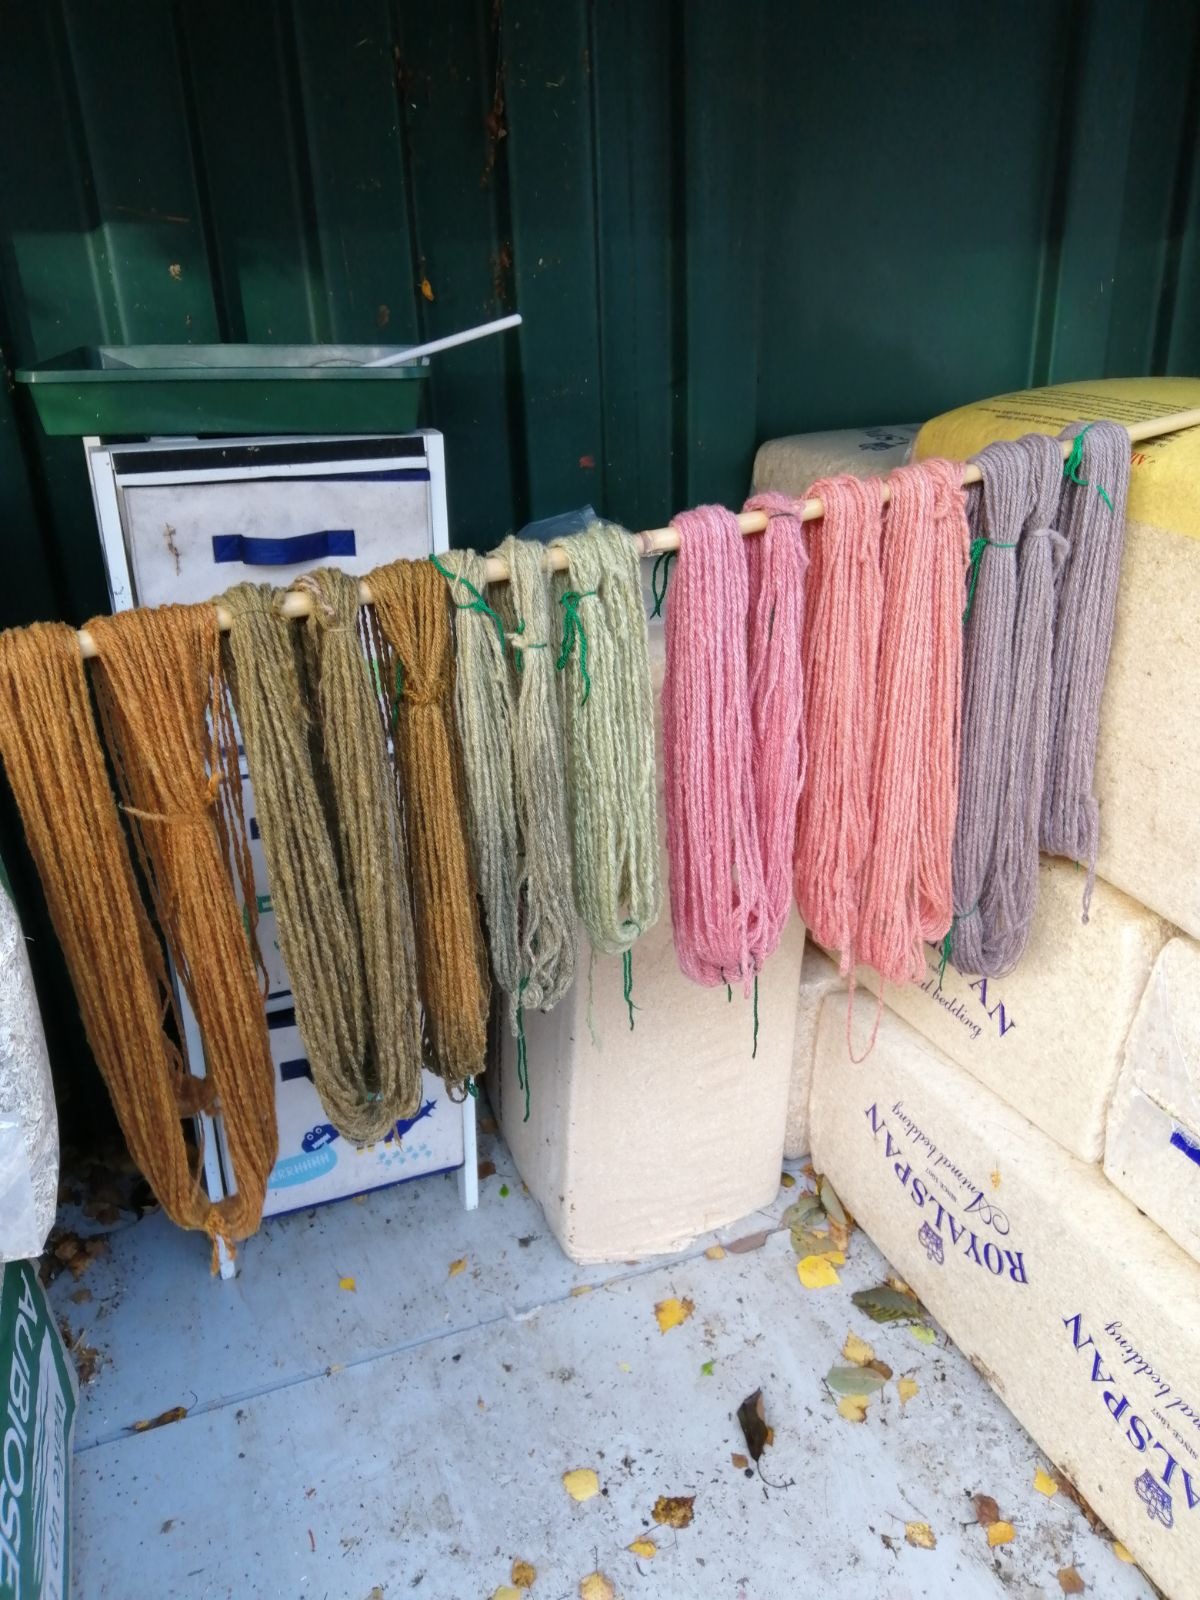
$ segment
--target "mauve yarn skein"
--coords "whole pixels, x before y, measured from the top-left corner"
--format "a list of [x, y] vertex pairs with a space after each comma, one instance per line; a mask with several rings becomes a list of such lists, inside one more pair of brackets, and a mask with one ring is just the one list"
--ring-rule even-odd
[[1088, 867], [1083, 899], [1083, 921], [1087, 921], [1099, 844], [1099, 807], [1094, 792], [1094, 771], [1100, 709], [1111, 644], [1125, 533], [1125, 513], [1131, 467], [1128, 432], [1116, 423], [1071, 424], [1058, 437], [1078, 441], [1079, 461], [1068, 460], [1058, 522], [1069, 548], [1058, 588], [1050, 701], [1049, 752], [1041, 822], [1041, 847], [1047, 852], [1067, 857]]

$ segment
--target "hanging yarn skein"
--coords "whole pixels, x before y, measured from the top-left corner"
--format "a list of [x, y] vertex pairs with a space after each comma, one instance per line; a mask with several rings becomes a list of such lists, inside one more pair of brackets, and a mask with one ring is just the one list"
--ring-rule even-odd
[[521, 1006], [547, 1011], [560, 1001], [574, 981], [576, 962], [576, 920], [572, 889], [572, 846], [567, 814], [563, 723], [552, 638], [550, 588], [542, 544], [509, 536], [494, 553], [507, 563], [511, 581], [494, 587], [494, 599], [514, 637], [520, 637], [522, 647], [511, 650], [510, 684], [515, 702], [512, 721], [515, 797], [525, 871], [524, 896], [520, 914]]
[[672, 519], [680, 539], [665, 627], [666, 661], [662, 705], [667, 844], [673, 937], [681, 970], [694, 981], [711, 986], [739, 980], [748, 995], [758, 970], [759, 944], [766, 914], [754, 770], [754, 736], [747, 676], [747, 632], [749, 617], [749, 579], [745, 546], [735, 515], [721, 506], [703, 506]]
[[870, 770], [875, 738], [877, 661], [882, 601], [880, 554], [882, 527], [882, 480], [845, 476], [817, 481], [807, 493], [823, 501], [824, 514], [811, 533], [803, 644], [804, 720], [808, 738], [806, 779], [800, 798], [795, 849], [795, 890], [798, 906], [816, 943], [839, 952], [842, 976], [853, 971], [861, 876], [870, 840]]
[[982, 475], [981, 492], [972, 496], [971, 561], [963, 652], [962, 733], [957, 815], [953, 849], [954, 914], [949, 945], [956, 965], [962, 972], [982, 973], [984, 942], [982, 898], [994, 855], [1001, 790], [1000, 777], [1009, 742], [1014, 636], [1018, 588], [1018, 549], [1029, 501], [1032, 458], [1019, 442], [1001, 441], [988, 446], [973, 458]]
[[[220, 641], [213, 604], [128, 611], [87, 624], [103, 653], [93, 678], [109, 751], [157, 917], [198, 1023], [238, 1191], [221, 1205], [240, 1210], [236, 1237], [253, 1231], [260, 1220], [267, 1179], [277, 1157], [274, 1076], [262, 996], [241, 911], [255, 905], [231, 711], [220, 667]], [[231, 862], [242, 898], [239, 906], [230, 878]]]
[[569, 808], [574, 850], [575, 904], [595, 951], [621, 954], [656, 922], [661, 908], [660, 846], [656, 799], [653, 698], [639, 560], [633, 540], [616, 524], [597, 522], [584, 532], [550, 542], [568, 561], [567, 573], [556, 574], [553, 593], [563, 612], [563, 647], [557, 662], [562, 670]]
[[766, 493], [747, 500], [744, 510], [766, 512], [769, 522], [761, 537], [742, 541], [746, 545], [750, 595], [748, 650], [749, 693], [753, 731], [753, 772], [763, 885], [762, 915], [754, 954], [759, 965], [777, 948], [790, 913], [797, 812], [806, 769], [803, 662], [805, 579], [809, 563], [806, 526], [797, 513], [796, 502], [786, 495]]
[[[239, 1171], [239, 1191], [214, 1205], [200, 1179], [199, 1153], [184, 1137], [182, 1118], [215, 1109], [232, 1061], [224, 1050], [215, 1055], [205, 1079], [189, 1075], [176, 1040], [182, 1036], [162, 950], [139, 893], [109, 780], [74, 630], [63, 624], [39, 624], [0, 634], [0, 749], [55, 930], [66, 961], [88, 1038], [132, 1157], [170, 1220], [227, 1240], [248, 1236], [258, 1226], [268, 1173], [274, 1159], [273, 1082], [264, 1083], [252, 1050], [244, 1089], [261, 1100], [242, 1124], [235, 1115], [228, 1128]], [[195, 979], [207, 990], [216, 976], [205, 961], [206, 944]], [[245, 984], [246, 941], [238, 928], [238, 984]]]
[[403, 794], [413, 892], [419, 984], [431, 1065], [448, 1084], [459, 1085], [482, 1073], [485, 1066], [489, 984], [466, 835], [465, 798], [453, 726], [454, 657], [446, 582], [427, 560], [397, 562], [373, 570], [368, 579], [376, 620], [390, 650], [375, 647], [385, 685], [401, 681], [403, 690], [394, 711], [394, 750]]
[[484, 597], [485, 559], [471, 550], [454, 550], [432, 559], [447, 581], [450, 598], [455, 607], [455, 703], [468, 800], [468, 833], [488, 931], [492, 968], [499, 987], [510, 997], [514, 1021], [522, 974], [519, 941], [519, 917], [524, 885], [513, 768], [513, 720], [503, 623]]
[[337, 858], [314, 774], [306, 709], [299, 676], [293, 626], [280, 611], [281, 589], [246, 583], [231, 588], [221, 599], [232, 620], [224, 650], [255, 801], [281, 952], [291, 985], [297, 1022], [321, 1103], [333, 1126], [352, 1139], [361, 1121], [364, 1062], [368, 1032], [366, 998], [357, 937], [343, 901]]
[[982, 949], [977, 970], [985, 976], [1001, 976], [1012, 970], [1024, 951], [1031, 931], [1039, 884], [1039, 827], [1047, 757], [1056, 580], [1067, 543], [1054, 527], [1062, 485], [1062, 458], [1057, 442], [1046, 434], [1031, 434], [1018, 441], [1029, 462], [1029, 508], [1018, 551], [1018, 580], [1007, 747], [1002, 755], [994, 853], [981, 898]]
[[1048, 766], [1041, 817], [1041, 849], [1075, 860], [1088, 869], [1083, 899], [1083, 922], [1087, 922], [1099, 844], [1099, 806], [1093, 790], [1100, 707], [1111, 645], [1125, 534], [1125, 514], [1131, 466], [1128, 433], [1116, 423], [1071, 424], [1058, 438], [1075, 442], [1066, 466], [1058, 523], [1069, 548], [1059, 579], [1052, 667]]
[[359, 641], [358, 580], [334, 568], [321, 568], [300, 576], [295, 585], [312, 596], [312, 610], [304, 627], [305, 685], [311, 722], [319, 737], [323, 797], [338, 852], [345, 907], [360, 950], [367, 1005], [367, 1036], [362, 1073], [352, 1105], [344, 1109], [348, 1137], [361, 1144], [384, 1138], [398, 1119], [412, 1116], [420, 1103], [422, 1058], [415, 952], [407, 856], [394, 785], [366, 659]]
[[[886, 513], [882, 555], [883, 597], [878, 670], [878, 696], [871, 787], [871, 840], [860, 913], [856, 956], [874, 966], [884, 979], [898, 984], [919, 979], [925, 972], [924, 948], [930, 914], [938, 918], [944, 935], [952, 919], [951, 864], [957, 784], [959, 698], [945, 691], [960, 678], [963, 582], [967, 563], [967, 528], [960, 466], [935, 460], [896, 469], [888, 477], [891, 496]], [[946, 551], [959, 554], [957, 590], [945, 586]], [[957, 520], [948, 502], [951, 493], [957, 496]]]

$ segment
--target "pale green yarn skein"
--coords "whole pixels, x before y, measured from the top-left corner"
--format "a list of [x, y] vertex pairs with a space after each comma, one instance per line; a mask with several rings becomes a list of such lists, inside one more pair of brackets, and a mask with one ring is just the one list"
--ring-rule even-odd
[[658, 920], [662, 902], [654, 737], [654, 706], [639, 558], [630, 535], [613, 523], [597, 522], [583, 533], [551, 542], [568, 560], [568, 572], [555, 576], [553, 593], [563, 615], [557, 620], [560, 630], [567, 615], [564, 601], [576, 609], [582, 634], [568, 629], [561, 679], [566, 734], [568, 799], [574, 849], [575, 903], [595, 950], [610, 954], [623, 953]]

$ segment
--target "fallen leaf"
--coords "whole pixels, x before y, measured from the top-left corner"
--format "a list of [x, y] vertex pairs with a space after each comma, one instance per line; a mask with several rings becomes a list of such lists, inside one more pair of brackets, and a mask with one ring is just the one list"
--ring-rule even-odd
[[751, 1459], [757, 1462], [765, 1448], [772, 1444], [774, 1439], [773, 1429], [766, 1423], [761, 1387], [743, 1400], [736, 1411], [737, 1419], [743, 1433]]
[[529, 1562], [518, 1559], [514, 1559], [511, 1572], [511, 1583], [519, 1588], [531, 1588], [536, 1580], [536, 1568]]
[[573, 1500], [581, 1503], [590, 1499], [600, 1492], [600, 1484], [596, 1470], [589, 1468], [577, 1468], [564, 1473], [562, 1479], [564, 1487]]
[[999, 1506], [993, 1497], [978, 1493], [971, 1496], [971, 1500], [975, 1516], [979, 1526], [986, 1527], [999, 1520]]
[[625, 1373], [629, 1373], [632, 1372], [632, 1368], [630, 1364], [626, 1362], [620, 1362], [618, 1365], [620, 1370]]
[[448, 1276], [453, 1277], [459, 1275], [465, 1271], [467, 1264], [467, 1257], [457, 1259], [449, 1263]]
[[1015, 1527], [1009, 1522], [1001, 1520], [992, 1522], [986, 1529], [987, 1543], [990, 1548], [1009, 1543], [1015, 1539]]
[[580, 1297], [588, 1294], [592, 1292], [592, 1285], [576, 1285], [569, 1291], [570, 1297]]
[[689, 1299], [670, 1298], [656, 1303], [655, 1312], [661, 1334], [678, 1326], [690, 1318], [694, 1311], [694, 1303]]
[[707, 1376], [712, 1376], [714, 1373], [714, 1361], [711, 1359], [701, 1364], [701, 1374]]
[[885, 1279], [885, 1286], [913, 1299], [917, 1298], [916, 1294], [906, 1282], [894, 1274], [888, 1274]]
[[727, 1253], [734, 1254], [748, 1253], [760, 1249], [775, 1230], [765, 1229], [729, 1242], [726, 1248]]
[[500, 1186], [499, 1193], [502, 1198], [506, 1198], [509, 1196], [510, 1192], [509, 1186], [505, 1183]]
[[524, 1595], [521, 1589], [508, 1585], [501, 1585], [492, 1593], [491, 1600], [524, 1600]]
[[834, 1219], [830, 1219], [829, 1228], [829, 1236], [831, 1244], [837, 1249], [844, 1252], [848, 1249], [850, 1232], [850, 1225], [840, 1223]]
[[781, 1188], [788, 1189], [795, 1187], [796, 1179], [791, 1173], [783, 1172], [780, 1179]]
[[999, 1169], [994, 1169], [990, 1174], [990, 1180], [992, 1188], [998, 1190], [1001, 1185], [1001, 1174]]
[[916, 1341], [924, 1345], [934, 1345], [937, 1341], [937, 1335], [935, 1330], [927, 1324], [921, 1324], [913, 1325], [909, 1330]]
[[1033, 1487], [1040, 1493], [1048, 1498], [1054, 1496], [1058, 1490], [1058, 1484], [1056, 1479], [1039, 1467], [1035, 1472], [1033, 1480]]
[[877, 1324], [920, 1321], [925, 1315], [923, 1307], [918, 1299], [910, 1293], [898, 1289], [892, 1284], [885, 1284], [871, 1289], [856, 1291], [851, 1297], [853, 1304], [868, 1315]]
[[893, 1377], [893, 1369], [886, 1363], [877, 1358], [867, 1363], [867, 1368], [877, 1374], [884, 1383]]
[[725, 1250], [720, 1244], [714, 1244], [706, 1249], [704, 1253], [707, 1259], [714, 1260], [718, 1260], [722, 1259], [727, 1255]]
[[827, 1252], [820, 1255], [809, 1255], [797, 1262], [797, 1274], [803, 1287], [810, 1290], [824, 1288], [836, 1285], [841, 1281], [834, 1267], [834, 1262], [841, 1264], [845, 1261], [840, 1252]]
[[804, 1192], [786, 1210], [781, 1219], [781, 1226], [789, 1228], [811, 1228], [816, 1222], [825, 1220], [825, 1214], [816, 1193]]
[[344, 1291], [351, 1292], [356, 1292], [356, 1281], [354, 1277], [350, 1276], [344, 1276], [339, 1279], [339, 1288]]
[[878, 1391], [886, 1381], [880, 1373], [870, 1366], [844, 1366], [834, 1365], [825, 1376], [825, 1383], [836, 1394], [847, 1396], [868, 1396]]
[[739, 1453], [735, 1452], [731, 1454], [731, 1462], [738, 1470], [744, 1470], [750, 1466], [748, 1457]]
[[650, 1540], [643, 1537], [634, 1540], [627, 1548], [638, 1557], [644, 1559], [652, 1559], [657, 1553], [657, 1546]]
[[818, 1182], [818, 1194], [823, 1209], [830, 1219], [844, 1227], [849, 1227], [849, 1218], [836, 1193], [826, 1177], [821, 1177]]
[[434, 292], [431, 283], [427, 276], [423, 276], [419, 285], [421, 294], [426, 301], [432, 302], [435, 298]]
[[1060, 1472], [1057, 1476], [1058, 1487], [1063, 1496], [1077, 1506], [1093, 1531], [1107, 1532], [1101, 1520], [1070, 1479]]
[[188, 1408], [183, 1406], [175, 1406], [148, 1420], [140, 1420], [131, 1425], [129, 1431], [140, 1433], [183, 1420], [188, 1414]]
[[874, 1357], [873, 1347], [852, 1331], [848, 1331], [842, 1350], [843, 1357], [850, 1363], [861, 1366], [867, 1365]]
[[902, 1376], [897, 1382], [900, 1401], [902, 1407], [919, 1392], [919, 1385], [914, 1379]]
[[616, 1591], [609, 1579], [597, 1571], [580, 1580], [579, 1591], [580, 1600], [616, 1600]]
[[845, 1396], [838, 1400], [836, 1409], [839, 1415], [849, 1422], [861, 1423], [865, 1421], [867, 1408], [870, 1399], [870, 1395], [861, 1394]]
[[930, 1525], [922, 1522], [908, 1522], [905, 1526], [905, 1536], [907, 1543], [915, 1547], [930, 1550], [936, 1549], [936, 1538]]
[[812, 1255], [822, 1255], [835, 1248], [831, 1228], [811, 1229], [796, 1225], [790, 1229], [790, 1239], [793, 1251], [797, 1257], [802, 1259]]
[[660, 1496], [656, 1501], [652, 1510], [652, 1516], [655, 1522], [678, 1530], [688, 1527], [693, 1519], [694, 1496], [686, 1496], [668, 1497]]
[[1114, 1540], [1112, 1547], [1114, 1555], [1122, 1562], [1128, 1564], [1134, 1564], [1134, 1558], [1125, 1545], [1120, 1540]]
[[495, 1175], [496, 1170], [495, 1163], [490, 1160], [481, 1160], [478, 1164], [477, 1173], [478, 1179], [482, 1181], [491, 1176]]
[[1075, 1595], [1084, 1593], [1086, 1587], [1082, 1578], [1075, 1568], [1072, 1566], [1059, 1569], [1057, 1575], [1060, 1588], [1064, 1594]]

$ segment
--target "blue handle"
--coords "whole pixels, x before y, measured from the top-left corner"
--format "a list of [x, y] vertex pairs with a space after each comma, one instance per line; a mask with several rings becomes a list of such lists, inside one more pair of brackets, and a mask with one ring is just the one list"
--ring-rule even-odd
[[267, 566], [291, 565], [332, 557], [354, 556], [356, 552], [355, 535], [353, 529], [334, 529], [282, 538], [264, 538], [240, 535], [216, 535], [212, 537], [213, 557], [215, 563], [239, 562], [250, 565]]

